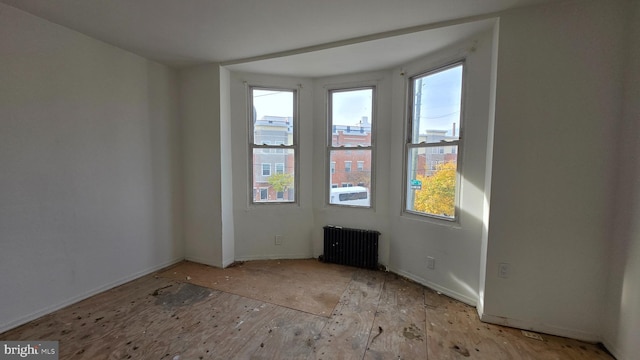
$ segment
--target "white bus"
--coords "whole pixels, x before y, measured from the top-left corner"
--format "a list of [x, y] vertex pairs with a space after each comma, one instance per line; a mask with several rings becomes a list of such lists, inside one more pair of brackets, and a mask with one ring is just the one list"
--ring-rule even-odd
[[367, 207], [370, 206], [370, 200], [369, 191], [367, 188], [359, 186], [355, 186], [351, 187], [347, 187], [331, 188], [330, 195], [329, 203], [337, 205], [358, 206], [363, 206]]

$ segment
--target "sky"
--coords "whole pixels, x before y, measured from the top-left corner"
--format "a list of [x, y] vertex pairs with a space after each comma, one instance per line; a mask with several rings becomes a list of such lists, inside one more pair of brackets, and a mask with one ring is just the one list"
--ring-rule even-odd
[[[421, 77], [422, 91], [420, 113], [420, 133], [424, 133], [428, 129], [447, 130], [449, 135], [451, 135], [453, 123], [456, 123], [456, 133], [459, 134], [461, 107], [462, 73], [462, 65]], [[360, 89], [356, 90], [333, 92], [333, 123], [337, 125], [356, 125], [364, 115], [372, 122], [372, 99], [373, 93], [371, 89]], [[254, 105], [256, 109], [258, 120], [264, 116], [293, 116], [293, 91], [281, 91], [254, 89]]]
[[332, 99], [332, 119], [333, 125], [355, 125], [359, 123], [362, 117], [366, 116], [371, 124], [372, 120], [372, 99], [373, 93], [372, 89], [361, 89], [357, 90], [333, 92]]
[[[360, 90], [335, 92], [333, 98], [333, 118], [334, 124], [343, 125], [354, 125], [358, 123], [363, 116], [367, 116], [370, 122], [372, 118], [371, 104], [372, 102], [372, 93], [371, 89], [362, 89]], [[260, 119], [264, 116], [293, 116], [293, 99], [292, 92], [288, 91], [281, 91], [254, 89], [254, 105], [256, 108], [257, 118]]]
[[253, 89], [254, 95], [253, 103], [256, 109], [257, 115], [257, 119], [260, 119], [264, 116], [278, 116], [293, 117], [293, 92], [289, 91], [279, 91], [269, 90]]
[[[425, 129], [430, 129], [447, 130], [451, 136], [453, 123], [456, 122], [456, 134], [459, 135], [459, 130], [461, 110], [462, 70], [462, 65], [422, 77], [422, 87], [420, 117], [420, 133], [425, 133]], [[415, 94], [419, 89], [414, 89]]]

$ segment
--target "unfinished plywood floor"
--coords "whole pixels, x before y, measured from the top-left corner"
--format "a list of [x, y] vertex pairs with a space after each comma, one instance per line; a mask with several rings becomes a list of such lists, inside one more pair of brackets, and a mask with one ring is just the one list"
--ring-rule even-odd
[[[319, 261], [301, 260], [254, 261], [237, 263], [233, 266], [223, 269], [185, 261], [160, 273], [159, 276], [188, 282], [194, 284], [302, 311], [321, 316], [329, 317], [340, 299], [351, 279], [355, 270], [351, 267], [337, 265], [327, 266]], [[323, 276], [316, 276], [319, 272]]]
[[[613, 359], [597, 346], [567, 339], [543, 335], [543, 341], [526, 338], [518, 330], [480, 323], [475, 309], [389, 273], [353, 269], [347, 286], [329, 317], [320, 316], [278, 305], [157, 275], [149, 275], [90, 298], [0, 335], [0, 340], [60, 340], [60, 359], [593, 359]], [[317, 270], [317, 277], [323, 277], [323, 268], [330, 269], [335, 265], [323, 264]]]

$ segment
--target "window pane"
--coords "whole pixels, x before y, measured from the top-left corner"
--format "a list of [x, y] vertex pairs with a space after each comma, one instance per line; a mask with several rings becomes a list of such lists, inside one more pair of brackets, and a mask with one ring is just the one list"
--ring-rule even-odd
[[409, 150], [408, 159], [407, 210], [432, 215], [454, 219], [455, 215], [455, 201], [457, 176], [457, 145], [437, 147], [438, 151], [434, 153], [427, 147], [413, 148]]
[[423, 142], [433, 143], [443, 141], [459, 140], [459, 133], [461, 114], [462, 81], [463, 65], [459, 65], [437, 72], [418, 77], [412, 79], [412, 92], [413, 98], [411, 142], [415, 144]]
[[331, 92], [331, 120], [332, 146], [371, 146], [371, 140], [372, 109], [373, 99], [373, 89], [363, 89]]
[[271, 164], [268, 164], [262, 163], [262, 175], [265, 176], [270, 176], [271, 174]]
[[294, 94], [293, 90], [277, 90], [255, 89], [251, 90], [252, 94], [254, 137], [254, 144], [278, 144], [293, 145], [293, 134]]
[[295, 192], [294, 187], [295, 163], [294, 159], [295, 153], [295, 149], [283, 149], [283, 153], [265, 153], [259, 149], [253, 149], [253, 188], [261, 189], [259, 194], [254, 195], [254, 202], [291, 202], [295, 201], [294, 196]]
[[[335, 171], [330, 171], [330, 182], [331, 186], [329, 200], [329, 204], [369, 207], [370, 203], [371, 171], [371, 150], [355, 150], [351, 151], [341, 150], [332, 150], [330, 153], [330, 162], [335, 164]], [[362, 164], [362, 168], [360, 171], [360, 166], [351, 166], [352, 163]], [[350, 198], [348, 200], [340, 200], [342, 195], [342, 199]], [[359, 195], [343, 195], [345, 194], [357, 194]]]

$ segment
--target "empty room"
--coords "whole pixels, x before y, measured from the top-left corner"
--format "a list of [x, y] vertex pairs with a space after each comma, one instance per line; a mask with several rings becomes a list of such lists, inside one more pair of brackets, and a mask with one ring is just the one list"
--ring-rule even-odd
[[114, 359], [636, 359], [640, 351], [640, 43], [640, 0], [408, 0], [404, 1], [206, 0], [0, 0], [0, 358]]

